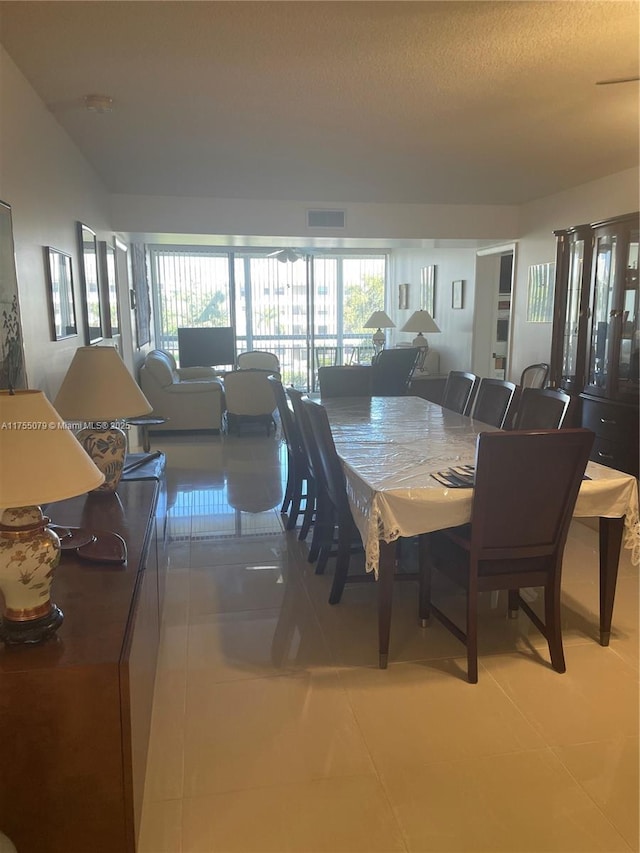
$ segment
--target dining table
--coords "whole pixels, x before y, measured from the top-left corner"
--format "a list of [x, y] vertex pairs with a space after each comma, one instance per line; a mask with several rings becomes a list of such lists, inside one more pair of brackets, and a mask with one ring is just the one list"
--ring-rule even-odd
[[[342, 461], [350, 507], [364, 546], [366, 569], [376, 575], [378, 587], [379, 666], [386, 669], [388, 662], [396, 540], [469, 523], [474, 489], [453, 482], [449, 485], [433, 476], [474, 466], [478, 433], [498, 429], [418, 397], [363, 397], [323, 399], [338, 454]], [[599, 518], [600, 644], [609, 645], [619, 559], [622, 546], [630, 549], [633, 564], [640, 564], [640, 524], [638, 516], [638, 481], [632, 475], [589, 461], [574, 510], [574, 517]]]

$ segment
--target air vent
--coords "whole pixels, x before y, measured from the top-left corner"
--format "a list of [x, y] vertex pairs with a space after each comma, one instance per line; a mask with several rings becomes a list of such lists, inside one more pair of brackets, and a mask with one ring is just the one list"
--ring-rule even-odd
[[317, 210], [307, 210], [307, 226], [310, 228], [345, 228], [345, 210], [339, 210], [317, 209]]

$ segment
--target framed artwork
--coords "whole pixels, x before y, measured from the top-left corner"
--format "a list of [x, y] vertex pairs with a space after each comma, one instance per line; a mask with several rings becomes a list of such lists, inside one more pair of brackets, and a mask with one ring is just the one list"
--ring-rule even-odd
[[103, 323], [99, 288], [97, 246], [96, 234], [92, 229], [78, 221], [78, 235], [80, 251], [80, 275], [82, 287], [84, 328], [86, 341], [90, 345], [99, 341], [104, 337]]
[[136, 333], [138, 349], [151, 341], [151, 308], [146, 263], [145, 244], [133, 243], [131, 247], [131, 259], [132, 279], [134, 295]]
[[457, 280], [452, 282], [452, 309], [463, 309], [463, 294], [464, 280]]
[[436, 265], [430, 265], [421, 269], [421, 308], [425, 310], [434, 318], [435, 290], [435, 285]]
[[551, 323], [553, 319], [553, 309], [555, 282], [555, 262], [531, 265], [528, 271], [528, 279], [527, 310], [526, 321], [532, 323]]
[[104, 326], [105, 336], [111, 338], [119, 336], [121, 332], [120, 314], [115, 265], [115, 249], [113, 245], [105, 241], [100, 241], [99, 246], [100, 270], [104, 311]]
[[52, 340], [59, 340], [78, 335], [72, 270], [72, 260], [70, 255], [50, 247], [44, 247], [45, 265], [48, 288], [48, 297]]
[[10, 205], [0, 201], [0, 389], [26, 389], [26, 377], [24, 355], [13, 238], [11, 209]]
[[400, 310], [409, 309], [409, 284], [405, 283], [399, 285], [399, 292], [398, 306]]

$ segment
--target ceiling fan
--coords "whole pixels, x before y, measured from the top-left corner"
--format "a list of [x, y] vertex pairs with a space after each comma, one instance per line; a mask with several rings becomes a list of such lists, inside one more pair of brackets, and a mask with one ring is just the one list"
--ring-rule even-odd
[[631, 77], [614, 78], [596, 81], [596, 85], [608, 85], [621, 83], [634, 82], [640, 81], [640, 76], [629, 76]]
[[299, 260], [304, 259], [307, 253], [289, 248], [285, 248], [269, 253], [266, 257], [272, 257], [283, 263], [289, 262], [293, 263]]

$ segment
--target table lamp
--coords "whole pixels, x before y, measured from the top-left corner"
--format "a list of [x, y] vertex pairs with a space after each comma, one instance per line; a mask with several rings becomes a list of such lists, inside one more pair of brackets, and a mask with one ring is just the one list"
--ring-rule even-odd
[[418, 361], [417, 367], [418, 371], [423, 369], [425, 361], [429, 348], [428, 342], [422, 333], [440, 333], [439, 328], [428, 311], [421, 309], [414, 312], [404, 325], [401, 330], [407, 332], [418, 333], [411, 344], [422, 351]]
[[75, 436], [97, 466], [105, 474], [105, 480], [98, 492], [114, 493], [120, 480], [125, 460], [127, 445], [126, 434], [113, 422], [151, 413], [152, 407], [127, 369], [115, 347], [78, 347], [53, 405], [66, 421], [80, 423], [84, 428]]
[[373, 345], [376, 353], [383, 349], [385, 345], [385, 334], [381, 329], [388, 328], [394, 328], [395, 324], [387, 314], [383, 311], [375, 311], [365, 323], [363, 328], [371, 328], [376, 329], [372, 337]]
[[23, 391], [0, 391], [0, 588], [4, 596], [5, 608], [0, 621], [0, 638], [8, 644], [37, 643], [52, 635], [62, 622], [63, 614], [50, 598], [52, 575], [60, 559], [60, 539], [48, 526], [49, 520], [43, 514], [39, 505], [72, 497], [93, 489], [103, 482], [104, 476], [93, 463], [41, 391]]

